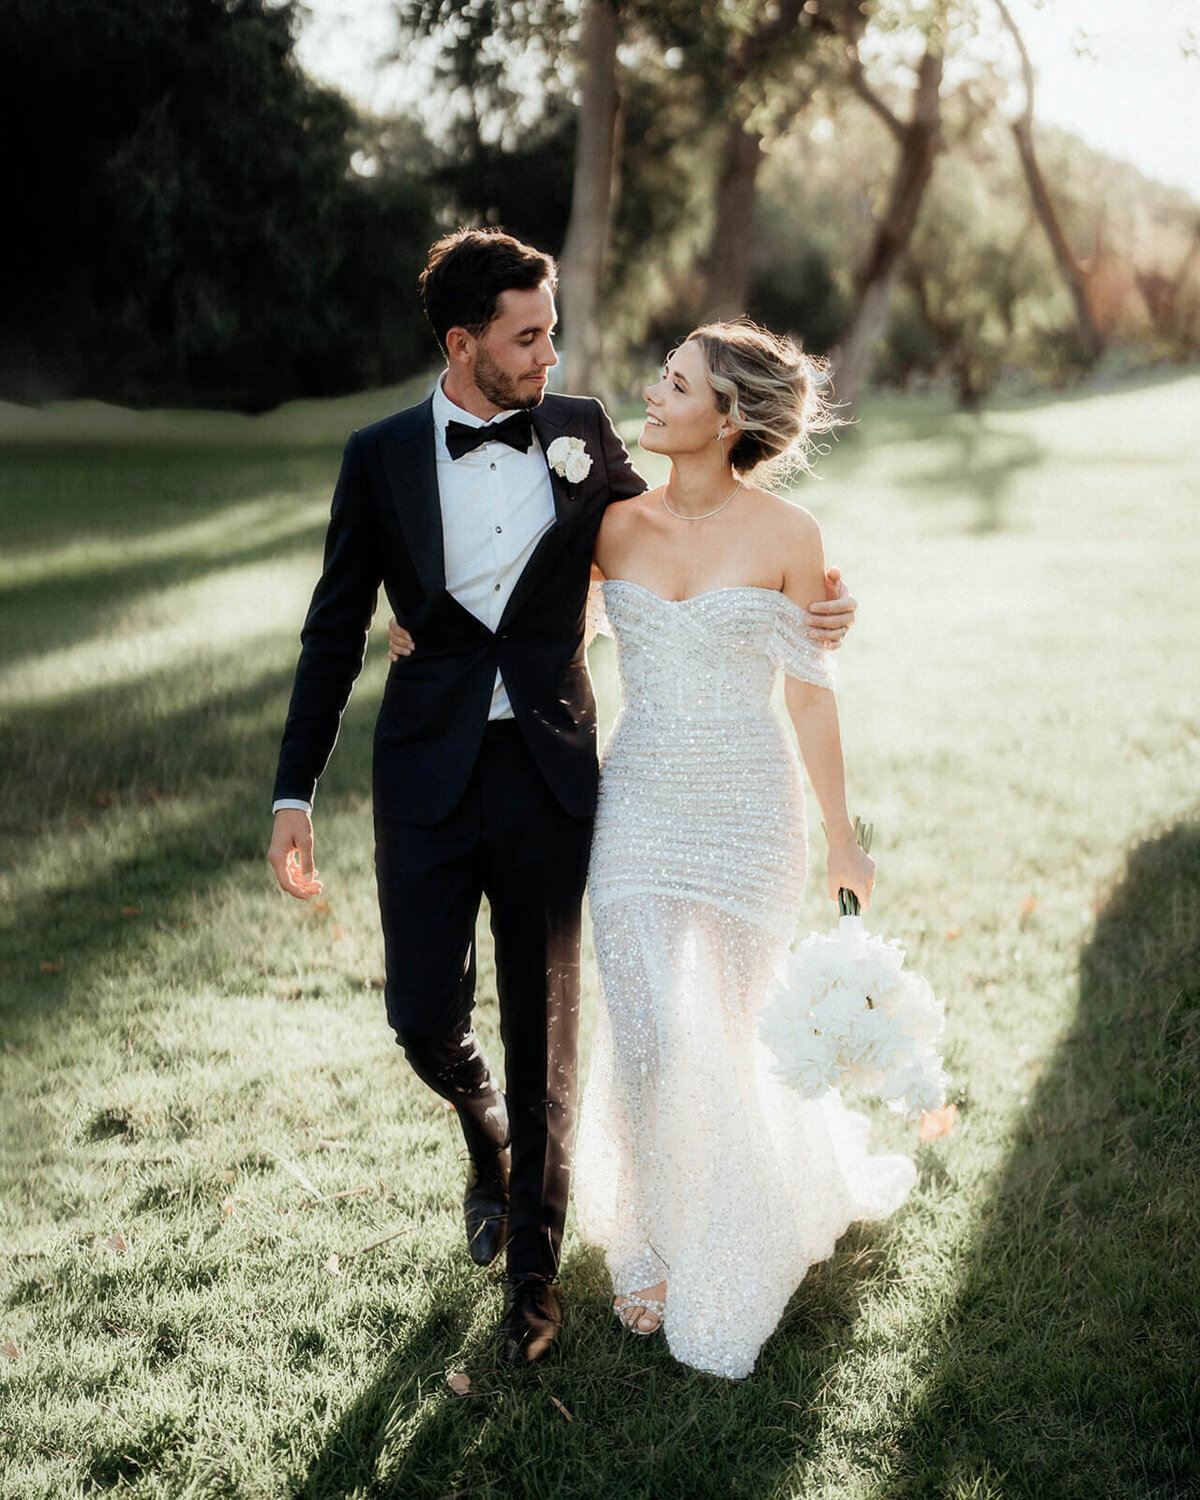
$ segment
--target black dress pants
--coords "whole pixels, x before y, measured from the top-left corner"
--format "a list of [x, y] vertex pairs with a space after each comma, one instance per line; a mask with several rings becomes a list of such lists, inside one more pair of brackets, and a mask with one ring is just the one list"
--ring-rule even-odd
[[[557, 1274], [567, 1202], [576, 1105], [580, 916], [592, 830], [591, 820], [568, 817], [539, 773], [513, 720], [492, 722], [465, 794], [448, 818], [430, 827], [376, 818], [376, 869], [385, 946], [387, 1017], [415, 1072], [457, 1110], [470, 1153], [478, 1161], [511, 1144], [507, 1265], [510, 1277], [553, 1277]], [[490, 903], [505, 1072], [502, 1092], [472, 1028], [475, 978], [475, 924], [482, 894]]]

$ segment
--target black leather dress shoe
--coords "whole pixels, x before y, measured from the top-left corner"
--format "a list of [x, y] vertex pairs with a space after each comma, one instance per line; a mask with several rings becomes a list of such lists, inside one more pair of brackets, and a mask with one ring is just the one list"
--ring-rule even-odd
[[562, 1327], [562, 1310], [557, 1288], [551, 1283], [537, 1279], [519, 1279], [510, 1283], [503, 1328], [505, 1363], [512, 1367], [524, 1367], [545, 1359], [551, 1351]]
[[464, 1201], [464, 1213], [468, 1250], [474, 1262], [481, 1266], [491, 1265], [505, 1244], [507, 1231], [508, 1195], [501, 1171], [482, 1174], [473, 1159], [469, 1165]]

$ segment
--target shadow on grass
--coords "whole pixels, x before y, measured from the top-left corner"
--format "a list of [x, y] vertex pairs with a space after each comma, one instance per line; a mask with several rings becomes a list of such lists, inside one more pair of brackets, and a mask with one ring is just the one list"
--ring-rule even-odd
[[942, 465], [903, 476], [903, 488], [918, 492], [920, 498], [936, 502], [945, 499], [968, 499], [974, 503], [975, 515], [965, 529], [971, 535], [986, 535], [1006, 529], [1006, 508], [1015, 479], [1022, 471], [1040, 466], [1046, 459], [1046, 449], [1027, 434], [990, 427], [985, 418], [963, 415], [944, 436], [950, 450]]
[[[870, 1285], [880, 1274], [888, 1235], [878, 1226], [863, 1226], [847, 1235], [835, 1256], [806, 1279], [750, 1381], [728, 1382], [690, 1370], [672, 1360], [662, 1338], [640, 1340], [620, 1330], [611, 1315], [608, 1275], [599, 1252], [581, 1247], [568, 1255], [563, 1271], [564, 1333], [555, 1358], [530, 1370], [512, 1372], [498, 1366], [499, 1295], [464, 1340], [442, 1308], [386, 1357], [371, 1384], [340, 1416], [304, 1474], [292, 1480], [295, 1500], [331, 1500], [335, 1496], [490, 1497], [623, 1496], [751, 1497], [773, 1492], [777, 1475], [818, 1444], [821, 1423], [814, 1407]], [[471, 1390], [463, 1398], [452, 1395], [445, 1377], [455, 1371], [470, 1376]], [[462, 1279], [444, 1292], [464, 1304]]]
[[1200, 1074], [1200, 822], [1187, 822], [1136, 847], [1082, 954], [1078, 1016], [1048, 1067], [1021, 1122], [1018, 1141], [981, 1222], [981, 1232], [939, 1340], [938, 1364], [916, 1399], [901, 1439], [900, 1473], [877, 1492], [882, 1497], [998, 1496], [1061, 1500], [1125, 1497], [1165, 1500], [1200, 1494], [1198, 1306], [1195, 1249], [1200, 1232], [1197, 1079]]
[[[4, 957], [0, 1012], [10, 1044], [24, 1044], [64, 1006], [86, 1004], [100, 974], [136, 966], [164, 928], [176, 928], [199, 891], [217, 891], [240, 879], [253, 879], [256, 889], [270, 890], [264, 854], [270, 831], [269, 798], [276, 751], [292, 675], [291, 667], [259, 672], [244, 662], [240, 685], [206, 694], [202, 712], [187, 699], [169, 712], [157, 705], [186, 682], [188, 668], [97, 691], [70, 709], [40, 707], [21, 712], [7, 727], [6, 787], [0, 822], [11, 863], [12, 893], [3, 911]], [[338, 756], [324, 788], [327, 811], [348, 796], [368, 793], [375, 695], [365, 690], [344, 716]], [[48, 843], [62, 874], [23, 879], [25, 861], [35, 864]], [[233, 972], [225, 981], [235, 987], [247, 977]], [[42, 972], [44, 962], [61, 965], [61, 971]]]
[[[318, 552], [325, 521], [304, 515], [301, 506], [332, 491], [338, 456], [324, 451], [307, 456], [178, 450], [22, 450], [0, 453], [0, 494], [4, 495], [3, 542], [7, 556], [20, 567], [22, 559], [51, 554], [47, 564], [0, 586], [0, 623], [5, 667], [84, 641], [115, 623], [132, 604], [217, 571], [281, 560], [298, 551]], [[93, 544], [122, 549], [118, 562], [101, 556], [89, 564], [85, 550]], [[86, 556], [53, 566], [54, 553], [65, 548], [81, 548]]]
[[10, 557], [97, 539], [137, 541], [172, 526], [190, 523], [264, 495], [287, 493], [315, 485], [331, 492], [339, 461], [336, 447], [313, 450], [194, 447], [184, 443], [127, 447], [0, 446], [0, 492], [4, 499], [3, 526]]
[[842, 481], [854, 479], [881, 449], [900, 444], [920, 445], [916, 454], [889, 482], [921, 499], [935, 503], [968, 502], [972, 507], [963, 530], [970, 535], [987, 535], [1006, 529], [1006, 510], [1015, 480], [1022, 472], [1042, 465], [1048, 456], [1046, 448], [1027, 433], [1008, 426], [988, 414], [972, 414], [939, 409], [926, 402], [910, 404], [895, 400], [882, 402], [863, 417], [864, 429], [844, 436], [831, 459], [829, 473]]

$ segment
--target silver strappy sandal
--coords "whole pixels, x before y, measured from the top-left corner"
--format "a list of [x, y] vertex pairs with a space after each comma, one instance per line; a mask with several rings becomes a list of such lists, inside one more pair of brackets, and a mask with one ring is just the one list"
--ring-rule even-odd
[[[658, 1331], [662, 1326], [666, 1309], [665, 1301], [648, 1297], [635, 1293], [619, 1294], [619, 1299], [614, 1301], [613, 1308], [614, 1314], [623, 1327], [636, 1335], [647, 1337]], [[652, 1326], [647, 1328], [640, 1325], [648, 1312], [655, 1320]]]

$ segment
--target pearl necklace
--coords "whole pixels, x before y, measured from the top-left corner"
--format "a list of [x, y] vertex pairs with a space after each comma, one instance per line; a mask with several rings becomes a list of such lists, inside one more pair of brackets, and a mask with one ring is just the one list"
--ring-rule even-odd
[[664, 484], [662, 496], [662, 502], [665, 509], [674, 516], [685, 521], [697, 521], [706, 519], [717, 514], [729, 504], [742, 486], [742, 481], [739, 479], [727, 497], [714, 509], [698, 515], [689, 515], [676, 511], [667, 500], [667, 488]]

